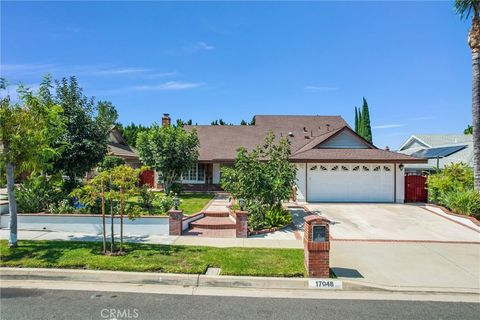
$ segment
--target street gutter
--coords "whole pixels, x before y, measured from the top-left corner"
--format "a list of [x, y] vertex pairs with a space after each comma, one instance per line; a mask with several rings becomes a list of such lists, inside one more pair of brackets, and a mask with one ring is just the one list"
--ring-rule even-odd
[[[27, 281], [74, 282], [143, 285], [175, 286], [195, 288], [217, 288], [270, 289], [274, 290], [283, 289], [292, 290], [325, 291], [320, 289], [309, 288], [308, 278], [255, 277], [239, 276], [230, 276], [195, 274], [179, 274], [144, 272], [102, 271], [96, 270], [53, 269], [39, 268], [0, 268], [0, 279], [3, 283], [11, 281]], [[328, 289], [328, 292], [353, 292], [357, 291], [409, 293], [422, 294], [462, 294], [477, 295], [480, 302], [480, 290], [471, 288], [450, 288], [386, 286], [382, 285], [338, 278], [343, 282], [343, 289], [337, 290]]]

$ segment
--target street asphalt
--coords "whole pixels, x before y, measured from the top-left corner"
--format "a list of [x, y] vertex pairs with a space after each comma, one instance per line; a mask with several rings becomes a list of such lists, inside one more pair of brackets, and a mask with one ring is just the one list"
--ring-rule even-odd
[[217, 296], [168, 295], [160, 294], [50, 290], [34, 289], [1, 288], [1, 320], [62, 319], [206, 319], [212, 320], [243, 319], [372, 319], [478, 319], [480, 303], [411, 301], [361, 300], [325, 300], [233, 297]]

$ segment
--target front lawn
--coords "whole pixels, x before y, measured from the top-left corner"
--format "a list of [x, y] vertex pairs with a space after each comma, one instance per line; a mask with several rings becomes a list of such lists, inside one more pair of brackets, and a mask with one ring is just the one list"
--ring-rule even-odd
[[303, 263], [304, 254], [302, 249], [229, 248], [218, 248], [194, 246], [181, 246], [129, 243], [125, 244], [127, 254], [123, 256], [105, 256], [99, 253], [101, 249], [101, 242], [47, 241], [19, 241], [17, 248], [9, 248], [7, 241], [3, 240], [0, 243], [0, 267], [50, 268], [64, 268], [77, 269], [175, 273], [204, 274], [208, 267], [216, 267], [221, 268], [221, 275], [254, 276], [298, 277], [305, 277], [305, 269]]
[[[182, 193], [179, 197], [181, 200], [180, 210], [181, 208], [183, 210], [185, 215], [189, 215], [200, 212], [205, 206], [215, 195], [211, 193], [198, 193], [188, 192], [186, 193]], [[160, 206], [158, 201], [153, 201], [153, 207], [150, 211], [142, 210], [141, 214], [156, 214], [154, 215], [162, 214], [166, 214], [161, 206]], [[134, 196], [129, 199], [129, 202], [133, 204], [141, 205], [141, 196]]]

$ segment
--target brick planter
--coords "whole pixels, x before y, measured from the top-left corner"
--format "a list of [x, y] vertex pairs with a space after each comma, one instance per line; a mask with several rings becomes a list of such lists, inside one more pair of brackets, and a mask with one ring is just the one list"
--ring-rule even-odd
[[173, 209], [168, 212], [169, 216], [169, 235], [172, 235], [177, 236], [182, 235], [183, 225], [182, 227], [183, 221], [183, 211], [179, 210], [175, 210]]
[[[304, 218], [305, 221], [304, 226], [304, 263], [309, 277], [315, 277], [328, 278], [330, 274], [329, 263], [329, 252], [330, 248], [329, 235], [329, 221], [319, 216], [313, 215], [309, 215]], [[324, 242], [313, 238], [314, 234], [314, 228], [324, 228]]]

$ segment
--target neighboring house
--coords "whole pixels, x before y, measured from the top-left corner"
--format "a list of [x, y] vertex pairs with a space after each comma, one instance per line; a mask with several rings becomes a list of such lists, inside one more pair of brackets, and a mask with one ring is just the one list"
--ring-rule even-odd
[[[254, 125], [213, 126], [209, 125], [185, 126], [186, 130], [196, 129], [200, 142], [198, 161], [188, 173], [184, 174], [182, 182], [187, 188], [206, 189], [219, 188], [221, 166], [232, 165], [236, 156], [238, 148], [242, 146], [250, 150], [263, 143], [265, 137], [271, 130], [278, 138], [286, 136], [291, 145], [291, 161], [297, 165], [297, 201], [351, 202], [404, 202], [404, 164], [425, 163], [426, 160], [377, 148], [356, 134], [340, 116], [280, 116], [256, 115]], [[170, 120], [167, 114], [162, 121], [163, 125], [169, 125]]]
[[107, 140], [107, 144], [108, 150], [107, 155], [117, 156], [123, 158], [126, 164], [134, 168], [140, 168], [141, 164], [139, 156], [134, 148], [130, 147], [116, 126], [112, 126], [109, 131]]
[[423, 164], [410, 164], [406, 165], [406, 172], [416, 174], [433, 171], [443, 168], [447, 165], [453, 163], [458, 163], [462, 162], [467, 164], [468, 166], [473, 167], [473, 141], [472, 135], [458, 134], [414, 134], [403, 143], [397, 152], [427, 159], [429, 163]]

